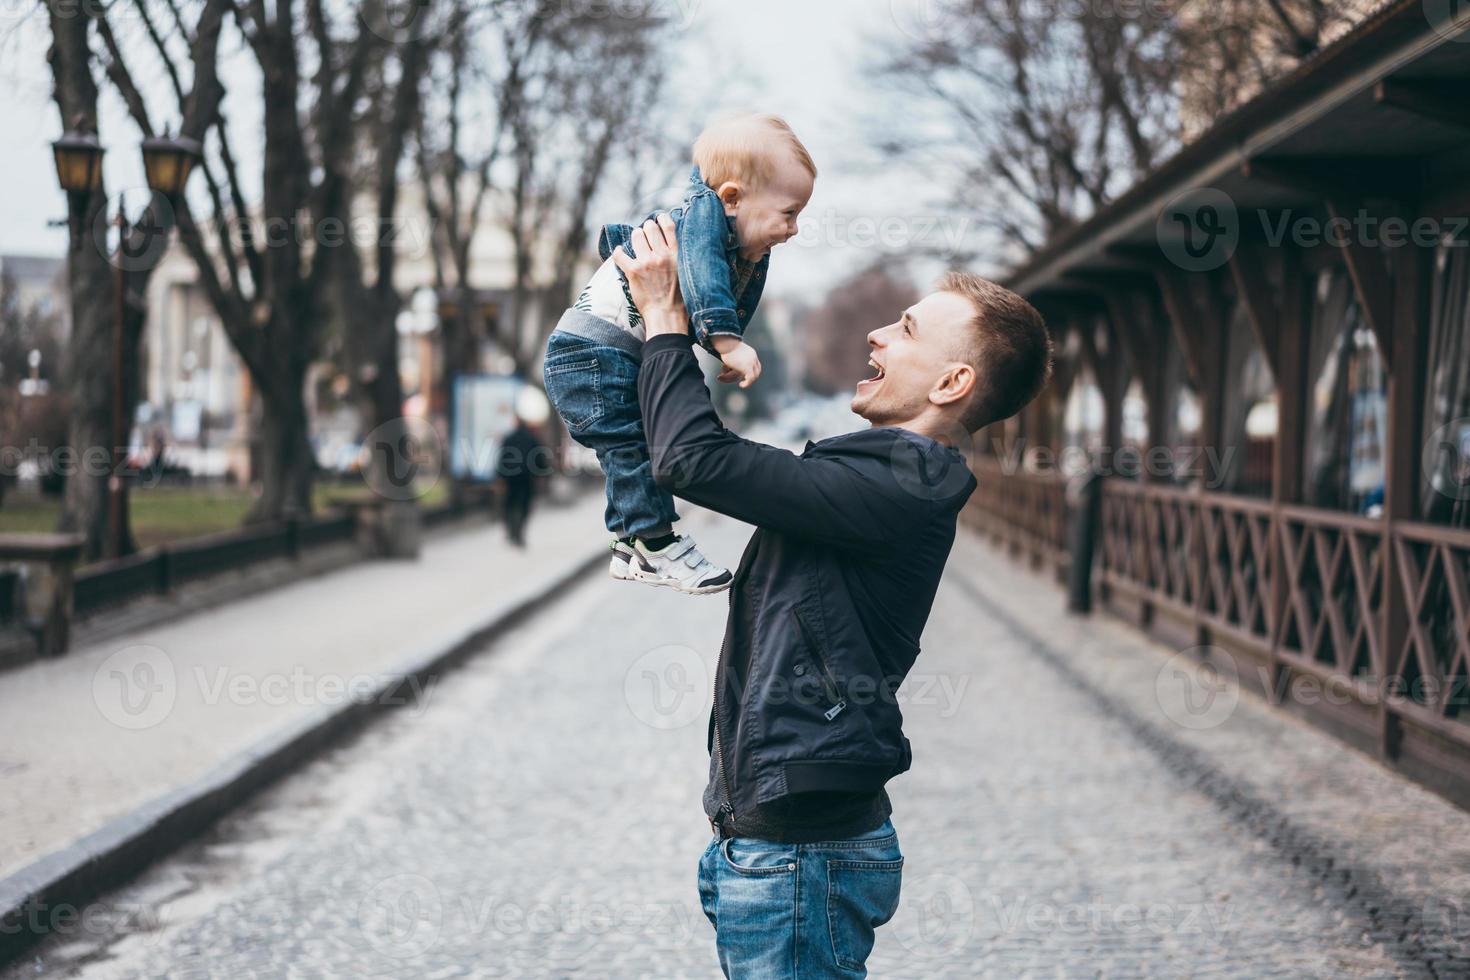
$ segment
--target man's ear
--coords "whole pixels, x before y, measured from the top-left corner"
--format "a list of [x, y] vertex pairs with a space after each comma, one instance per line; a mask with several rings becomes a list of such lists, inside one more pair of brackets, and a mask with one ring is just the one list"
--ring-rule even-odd
[[957, 363], [951, 365], [941, 377], [929, 394], [929, 399], [933, 404], [942, 406], [966, 400], [974, 389], [977, 377], [974, 367], [968, 364]]
[[743, 190], [740, 184], [734, 181], [725, 181], [716, 190], [717, 195], [725, 207], [728, 214], [733, 215], [743, 195]]

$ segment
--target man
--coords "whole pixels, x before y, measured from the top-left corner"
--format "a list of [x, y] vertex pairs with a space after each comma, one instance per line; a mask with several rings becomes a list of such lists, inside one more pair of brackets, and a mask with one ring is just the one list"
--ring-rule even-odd
[[521, 417], [517, 416], [515, 428], [506, 435], [497, 459], [496, 475], [503, 485], [503, 514], [508, 537], [514, 546], [523, 548], [525, 528], [534, 496], [536, 477], [547, 472], [546, 449]]
[[1051, 342], [1040, 315], [1022, 298], [979, 277], [953, 272], [896, 322], [868, 333], [874, 376], [858, 384], [852, 406], [873, 428], [808, 444], [802, 456], [738, 438], [720, 424], [692, 351], [677, 276], [674, 223], [662, 216], [633, 233], [634, 256], [615, 254], [646, 325], [638, 391], [655, 475], [668, 489], [690, 501], [757, 526], [731, 583], [729, 616], [717, 671], [709, 734], [711, 766], [703, 803], [715, 834], [700, 862], [700, 900], [716, 931], [721, 968], [731, 978], [863, 976], [876, 929], [897, 911], [902, 861], [884, 783], [910, 766], [910, 751], [894, 693], [919, 653], [919, 640], [955, 535], [957, 514], [976, 485], [955, 445], [982, 427], [1015, 414], [1043, 388], [1050, 374]]

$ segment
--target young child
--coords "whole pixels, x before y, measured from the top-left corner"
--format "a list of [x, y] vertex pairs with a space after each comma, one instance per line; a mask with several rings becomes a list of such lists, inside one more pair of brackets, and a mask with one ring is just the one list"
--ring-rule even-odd
[[[654, 483], [636, 387], [644, 335], [642, 320], [627, 291], [626, 281], [609, 256], [620, 246], [632, 256], [630, 225], [604, 225], [598, 245], [603, 263], [549, 337], [543, 364], [546, 393], [574, 439], [595, 451], [606, 478], [606, 526], [612, 534], [610, 572], [614, 578], [671, 587], [692, 594], [709, 594], [729, 588], [732, 573], [703, 557], [690, 536], [675, 533], [676, 512], [671, 494]], [[784, 121], [773, 115], [749, 114], [709, 126], [694, 143], [694, 167], [682, 206], [672, 211], [678, 237], [680, 286], [694, 338], [724, 364], [718, 380], [750, 386], [761, 373], [758, 353], [742, 339], [764, 288], [770, 249], [797, 234], [797, 217], [811, 196], [817, 171], [807, 150]]]

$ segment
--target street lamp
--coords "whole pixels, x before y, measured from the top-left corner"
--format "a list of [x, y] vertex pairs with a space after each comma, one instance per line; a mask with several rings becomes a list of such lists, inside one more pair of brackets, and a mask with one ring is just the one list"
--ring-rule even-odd
[[72, 202], [69, 212], [70, 247], [74, 251], [80, 247], [83, 218], [85, 213], [85, 199], [101, 185], [101, 162], [104, 151], [95, 133], [83, 129], [79, 128], [67, 132], [52, 144], [59, 183]]
[[[123, 474], [127, 457], [128, 420], [124, 418], [123, 336], [126, 307], [126, 264], [121, 253], [115, 261], [115, 317], [113, 355], [113, 420], [114, 468], [108, 483], [111, 530], [113, 534], [112, 557], [121, 557], [126, 536], [122, 521], [126, 507]], [[101, 187], [101, 159], [104, 151], [94, 133], [82, 123], [53, 143], [59, 182], [71, 200], [70, 219], [73, 252], [79, 249], [89, 196]], [[141, 146], [145, 175], [150, 191], [172, 203], [181, 195], [195, 163], [202, 157], [202, 146], [197, 140], [170, 136], [167, 132], [144, 139]], [[118, 252], [125, 251], [132, 229], [119, 198], [115, 222], [118, 232]]]
[[203, 155], [199, 141], [186, 138], [172, 137], [166, 133], [162, 136], [149, 137], [142, 142], [142, 153], [147, 183], [152, 191], [171, 197], [176, 197], [182, 193], [194, 164]]
[[65, 191], [74, 193], [81, 192], [88, 193], [96, 189], [100, 183], [101, 173], [101, 159], [104, 152], [95, 133], [75, 130], [66, 133], [52, 144], [59, 181]]

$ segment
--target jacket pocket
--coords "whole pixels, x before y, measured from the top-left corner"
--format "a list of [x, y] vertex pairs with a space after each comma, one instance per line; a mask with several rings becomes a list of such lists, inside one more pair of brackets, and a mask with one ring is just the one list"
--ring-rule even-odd
[[847, 708], [847, 702], [840, 686], [827, 661], [817, 640], [799, 609], [793, 609], [792, 613], [802, 642], [815, 666], [829, 706], [822, 714], [829, 721], [833, 720]]

